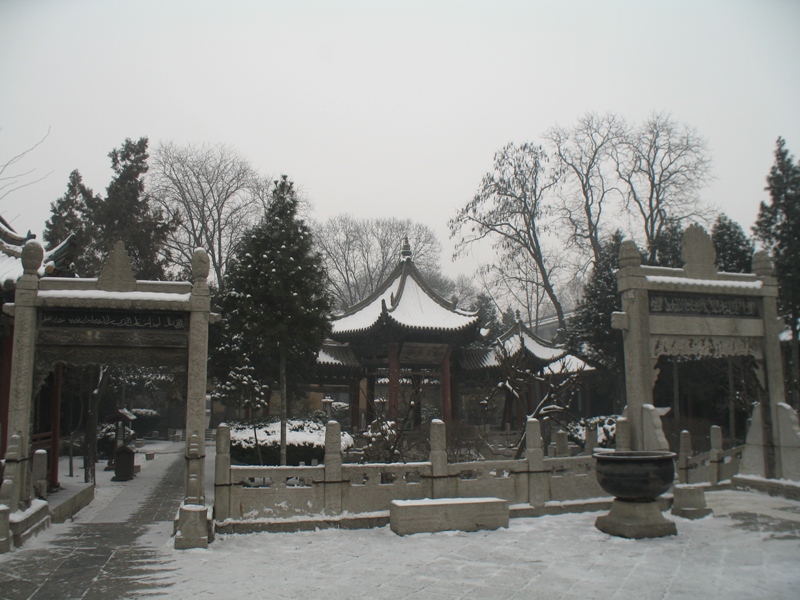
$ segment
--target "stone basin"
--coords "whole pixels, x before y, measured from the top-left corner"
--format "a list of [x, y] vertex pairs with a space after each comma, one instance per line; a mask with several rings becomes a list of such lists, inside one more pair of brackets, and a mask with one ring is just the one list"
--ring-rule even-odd
[[677, 454], [667, 451], [601, 451], [594, 452], [593, 456], [596, 460], [596, 474], [599, 483], [604, 490], [618, 499], [630, 502], [650, 502], [671, 488], [674, 480], [674, 460]]

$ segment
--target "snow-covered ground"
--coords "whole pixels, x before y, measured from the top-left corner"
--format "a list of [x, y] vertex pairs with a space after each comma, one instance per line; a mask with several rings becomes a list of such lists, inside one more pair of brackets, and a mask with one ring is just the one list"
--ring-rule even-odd
[[235, 598], [250, 597], [289, 598], [564, 598], [591, 599], [630, 598], [639, 600], [651, 598], [797, 598], [800, 587], [800, 503], [753, 493], [725, 491], [707, 495], [716, 515], [695, 521], [676, 518], [678, 536], [646, 540], [629, 540], [605, 535], [593, 527], [599, 512], [511, 520], [509, 528], [491, 532], [419, 534], [400, 538], [387, 527], [370, 530], [330, 530], [285, 534], [221, 535], [207, 550], [175, 551], [161, 533], [154, 531], [140, 541], [161, 546], [166, 574], [159, 575], [170, 598]]

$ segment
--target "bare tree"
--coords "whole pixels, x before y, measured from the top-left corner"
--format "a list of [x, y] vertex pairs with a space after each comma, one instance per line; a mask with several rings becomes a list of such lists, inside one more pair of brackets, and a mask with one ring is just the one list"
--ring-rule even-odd
[[512, 274], [524, 276], [523, 288], [540, 286], [556, 314], [560, 328], [565, 329], [564, 313], [556, 287], [560, 260], [554, 262], [555, 254], [548, 251], [548, 243], [555, 241], [557, 216], [553, 193], [560, 180], [559, 168], [549, 168], [547, 154], [541, 146], [526, 143], [521, 145], [509, 144], [495, 154], [493, 170], [485, 175], [474, 198], [450, 222], [451, 237], [461, 236], [456, 246], [456, 256], [463, 254], [470, 245], [484, 239], [492, 239], [501, 259], [500, 271], [510, 273], [514, 265], [524, 264], [533, 267], [537, 277], [532, 277], [523, 271]]
[[571, 243], [575, 244], [582, 253], [590, 253], [593, 263], [599, 262], [602, 251], [601, 239], [604, 233], [607, 210], [619, 193], [616, 183], [617, 178], [613, 165], [610, 160], [613, 150], [623, 138], [624, 124], [615, 114], [598, 115], [594, 113], [587, 113], [571, 128], [555, 127], [546, 132], [544, 138], [552, 145], [554, 157], [560, 162], [563, 172], [561, 191], [564, 217], [571, 230]]
[[422, 273], [430, 277], [433, 283], [443, 278], [439, 266], [441, 245], [433, 231], [426, 225], [396, 218], [380, 219], [358, 219], [348, 214], [341, 214], [315, 226], [314, 233], [315, 242], [324, 256], [330, 282], [330, 288], [338, 308], [345, 308], [353, 305], [367, 297], [387, 278], [398, 262], [404, 239], [407, 235], [413, 254], [413, 260]]
[[614, 147], [613, 157], [624, 196], [624, 206], [633, 220], [639, 222], [648, 250], [650, 263], [655, 261], [657, 251], [656, 242], [663, 229], [670, 220], [680, 224], [686, 221], [707, 220], [708, 211], [699, 198], [699, 192], [711, 179], [711, 163], [706, 140], [700, 136], [694, 128], [680, 125], [668, 114], [653, 113], [640, 127], [627, 130]]
[[0, 202], [13, 192], [41, 181], [53, 172], [51, 172], [39, 177], [34, 176], [36, 169], [32, 168], [25, 170], [18, 170], [19, 164], [27, 155], [43, 143], [50, 134], [50, 127], [42, 138], [31, 146], [12, 157], [0, 163]]
[[184, 269], [190, 270], [193, 253], [198, 246], [208, 251], [213, 275], [220, 289], [224, 288], [224, 276], [235, 243], [246, 230], [254, 225], [263, 208], [269, 187], [268, 180], [260, 176], [250, 163], [232, 148], [225, 145], [178, 146], [170, 142], [157, 146], [151, 170], [150, 188], [152, 195], [158, 199], [170, 218], [179, 221], [179, 226], [168, 242], [177, 263]]

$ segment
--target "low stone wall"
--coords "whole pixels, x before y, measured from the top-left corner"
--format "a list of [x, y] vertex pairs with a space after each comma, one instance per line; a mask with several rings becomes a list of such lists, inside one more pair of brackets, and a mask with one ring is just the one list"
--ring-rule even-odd
[[300, 518], [311, 515], [362, 514], [389, 510], [392, 500], [495, 497], [510, 503], [542, 507], [549, 501], [575, 500], [605, 496], [594, 475], [594, 459], [589, 455], [545, 458], [539, 422], [533, 418], [527, 422], [526, 438], [528, 443], [525, 459], [447, 463], [445, 424], [435, 420], [431, 426], [431, 453], [428, 461], [411, 463], [357, 464], [342, 464], [339, 423], [331, 421], [327, 427], [324, 465], [293, 467], [257, 466], [231, 466], [230, 461], [230, 431], [222, 424], [217, 430], [215, 501], [215, 518], [216, 522], [255, 521], [279, 518]]

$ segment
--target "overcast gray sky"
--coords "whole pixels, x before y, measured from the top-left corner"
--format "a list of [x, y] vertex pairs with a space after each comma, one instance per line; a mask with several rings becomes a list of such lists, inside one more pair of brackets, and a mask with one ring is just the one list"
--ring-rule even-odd
[[415, 219], [433, 227], [444, 244], [443, 267], [449, 275], [470, 270], [468, 261], [450, 266], [447, 221], [472, 197], [496, 150], [509, 142], [534, 141], [552, 125], [571, 125], [587, 111], [614, 112], [636, 122], [654, 111], [667, 111], [708, 138], [716, 180], [703, 194], [748, 230], [754, 221], [779, 134], [795, 155], [800, 155], [800, 0], [582, 1], [327, 2], [317, 1], [72, 1], [0, 0], [0, 164], [36, 141], [51, 127], [49, 138], [21, 164], [49, 177], [4, 199], [0, 211], [17, 230], [41, 233], [51, 202], [64, 193], [69, 172], [78, 167], [90, 188], [102, 193], [111, 176], [108, 152], [128, 137], [148, 136], [153, 146], [160, 141], [228, 143], [266, 175], [288, 174], [311, 200], [317, 219], [345, 212], [365, 217], [390, 216]]

